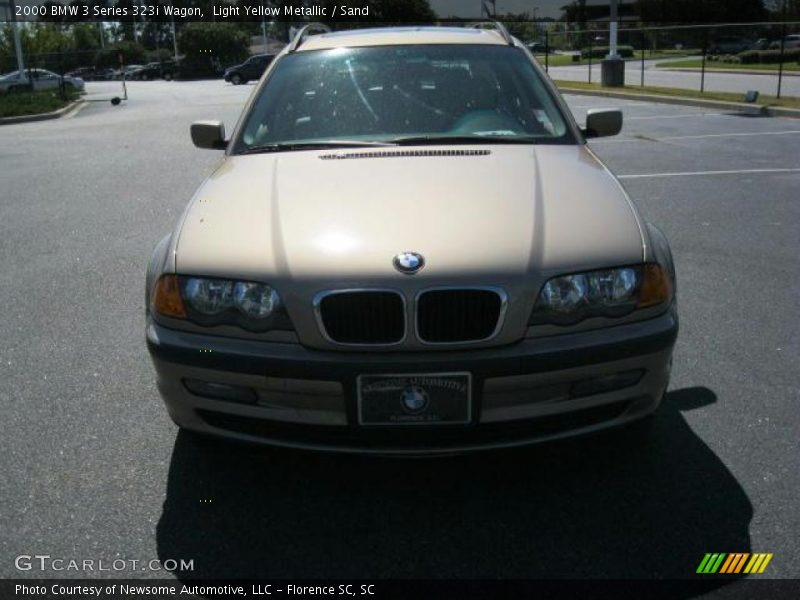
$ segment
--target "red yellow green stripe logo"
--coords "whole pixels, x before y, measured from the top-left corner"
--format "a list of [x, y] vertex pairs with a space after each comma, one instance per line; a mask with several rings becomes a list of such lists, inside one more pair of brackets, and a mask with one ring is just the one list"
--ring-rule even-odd
[[767, 566], [773, 557], [773, 553], [706, 553], [695, 573], [704, 574], [759, 574], [764, 572]]

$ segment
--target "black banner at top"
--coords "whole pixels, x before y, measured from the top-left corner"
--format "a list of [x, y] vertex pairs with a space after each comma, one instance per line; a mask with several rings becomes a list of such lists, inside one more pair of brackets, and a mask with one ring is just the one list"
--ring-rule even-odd
[[[579, 29], [608, 26], [611, 12], [609, 2], [580, 3], [576, 1], [531, 2], [529, 12], [518, 13], [502, 12], [504, 6], [489, 1], [465, 0], [459, 3], [434, 0], [0, 0], [0, 21], [41, 22], [284, 22], [296, 23], [306, 21], [354, 23], [420, 23], [489, 20], [495, 19], [507, 22], [535, 22], [555, 28]], [[712, 24], [784, 22], [793, 23], [800, 21], [800, 10], [796, 2], [772, 3], [761, 0], [636, 0], [618, 0], [618, 20], [620, 27], [627, 27], [692, 24]], [[548, 8], [547, 16], [537, 15], [537, 9]]]
[[429, 22], [437, 17], [425, 1], [411, 3], [401, 0], [77, 0], [60, 2], [55, 0], [0, 0], [0, 21], [41, 22], [97, 22], [110, 21], [133, 22], [159, 21], [164, 22], [293, 22], [310, 21], [333, 22]]

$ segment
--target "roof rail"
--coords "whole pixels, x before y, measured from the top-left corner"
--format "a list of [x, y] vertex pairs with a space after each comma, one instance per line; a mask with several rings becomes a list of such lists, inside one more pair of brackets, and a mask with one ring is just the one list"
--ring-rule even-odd
[[491, 28], [499, 33], [508, 45], [513, 46], [514, 42], [508, 31], [502, 23], [498, 21], [486, 21], [482, 22], [478, 22], [467, 24], [467, 28], [486, 29]]
[[313, 22], [306, 25], [296, 34], [290, 45], [288, 52], [291, 53], [297, 50], [297, 49], [303, 42], [309, 33], [315, 30], [319, 32], [331, 32], [331, 28], [323, 23]]

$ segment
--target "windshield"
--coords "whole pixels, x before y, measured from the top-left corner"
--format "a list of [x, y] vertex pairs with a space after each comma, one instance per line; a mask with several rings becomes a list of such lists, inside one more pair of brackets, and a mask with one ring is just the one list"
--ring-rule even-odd
[[235, 152], [244, 152], [262, 147], [295, 146], [313, 142], [337, 141], [392, 142], [443, 138], [478, 143], [576, 143], [566, 121], [528, 56], [520, 49], [503, 46], [471, 45], [392, 45], [299, 52], [281, 57], [250, 111], [235, 146]]

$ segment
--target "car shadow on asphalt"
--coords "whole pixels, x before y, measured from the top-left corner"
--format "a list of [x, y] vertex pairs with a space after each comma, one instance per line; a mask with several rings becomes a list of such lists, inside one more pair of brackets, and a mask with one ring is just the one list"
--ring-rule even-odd
[[[744, 490], [717, 456], [689, 427], [681, 412], [715, 403], [716, 395], [706, 388], [696, 387], [671, 392], [649, 424], [613, 430], [599, 435], [522, 449], [434, 459], [396, 459], [341, 456], [268, 449], [201, 440], [179, 432], [172, 457], [165, 503], [157, 531], [159, 558], [194, 560], [194, 571], [175, 575], [181, 578], [692, 578], [705, 552], [750, 552], [748, 528], [753, 512]], [[707, 575], [710, 588], [731, 580]]]

